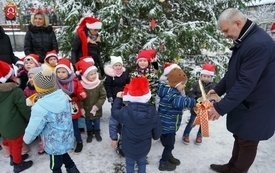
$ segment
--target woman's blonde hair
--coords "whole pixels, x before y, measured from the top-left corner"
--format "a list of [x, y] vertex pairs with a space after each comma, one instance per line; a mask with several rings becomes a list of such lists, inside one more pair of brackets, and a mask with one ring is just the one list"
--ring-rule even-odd
[[32, 14], [31, 19], [31, 23], [33, 26], [34, 24], [35, 26], [34, 21], [35, 16], [39, 15], [43, 16], [41, 17], [44, 18], [44, 25], [42, 26], [46, 27], [49, 26], [49, 19], [47, 15], [44, 13], [39, 12]]

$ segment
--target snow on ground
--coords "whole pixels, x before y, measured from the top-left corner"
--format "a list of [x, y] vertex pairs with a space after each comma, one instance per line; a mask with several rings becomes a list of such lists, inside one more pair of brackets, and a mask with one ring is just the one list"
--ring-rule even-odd
[[[203, 138], [203, 141], [201, 145], [194, 144], [194, 142], [198, 128], [197, 126], [191, 131], [190, 138], [193, 141], [188, 145], [182, 144], [181, 137], [186, 124], [186, 119], [188, 119], [189, 111], [184, 111], [182, 124], [176, 136], [175, 148], [173, 152], [174, 156], [180, 159], [181, 163], [173, 173], [215, 173], [208, 168], [211, 163], [225, 163], [228, 161], [231, 154], [231, 150], [233, 145], [233, 139], [232, 134], [227, 131], [225, 125], [225, 121], [226, 117], [221, 117], [218, 121], [210, 122], [210, 138]], [[106, 101], [103, 107], [104, 116], [101, 119], [101, 127], [103, 140], [99, 143], [94, 139], [92, 143], [86, 144], [86, 134], [81, 135], [85, 146], [80, 154], [69, 153], [75, 162], [81, 173], [113, 173], [115, 168], [114, 164], [124, 164], [124, 158], [120, 158], [115, 152], [114, 148], [110, 146], [111, 141], [109, 137], [108, 128], [108, 124], [110, 113], [110, 104]], [[249, 172], [250, 173], [273, 173], [275, 169], [275, 155], [274, 157], [275, 149], [275, 137], [273, 137], [267, 141], [260, 142], [256, 159]], [[49, 156], [45, 154], [43, 155], [38, 155], [37, 152], [38, 146], [36, 140], [31, 146], [30, 158], [35, 164], [29, 169], [23, 172], [26, 173], [51, 173], [49, 166]], [[158, 171], [158, 164], [163, 148], [159, 140], [153, 141], [151, 150], [148, 156], [149, 163], [147, 166], [147, 173], [157, 173], [161, 172], [165, 173], [165, 171]], [[12, 168], [9, 164], [9, 159], [4, 157], [3, 158], [2, 151], [0, 151], [0, 166], [1, 164], [0, 173], [12, 173]], [[64, 167], [62, 172], [66, 172]]]

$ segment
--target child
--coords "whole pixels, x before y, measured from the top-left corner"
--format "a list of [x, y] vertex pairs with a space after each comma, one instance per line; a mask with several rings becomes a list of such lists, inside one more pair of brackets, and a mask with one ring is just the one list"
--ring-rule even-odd
[[155, 99], [158, 89], [158, 85], [159, 83], [157, 75], [155, 74], [153, 69], [151, 65], [151, 62], [156, 55], [156, 51], [151, 49], [146, 49], [148, 50], [143, 50], [139, 52], [137, 58], [137, 62], [136, 60], [137, 66], [136, 71], [131, 74], [131, 78], [143, 76], [148, 79], [152, 96], [150, 100], [149, 99], [149, 103], [155, 104]]
[[164, 69], [162, 75], [161, 75], [159, 80], [160, 82], [161, 83], [168, 84], [167, 76], [172, 69], [177, 68], [181, 69], [179, 65], [175, 64], [176, 63], [165, 62], [164, 65]]
[[81, 76], [81, 83], [85, 90], [87, 94], [87, 98], [79, 103], [81, 103], [81, 108], [82, 115], [85, 115], [85, 121], [87, 130], [87, 134], [88, 136], [86, 140], [87, 144], [88, 143], [92, 142], [93, 134], [95, 134], [95, 137], [98, 142], [102, 141], [102, 138], [100, 134], [100, 119], [102, 116], [102, 107], [106, 99], [106, 92], [102, 81], [99, 80], [99, 76], [97, 70], [97, 68], [89, 63], [88, 63], [83, 60], [81, 60], [76, 63], [76, 69], [80, 72]]
[[0, 108], [1, 112], [0, 121], [0, 133], [4, 139], [3, 144], [9, 150], [10, 156], [10, 163], [13, 167], [13, 172], [17, 173], [27, 169], [31, 167], [33, 163], [32, 161], [23, 161], [30, 156], [27, 154], [21, 155], [23, 142], [23, 137], [24, 131], [26, 127], [30, 117], [30, 109], [26, 106], [25, 97], [23, 91], [19, 89], [17, 84], [13, 75], [14, 72], [10, 65], [0, 60]]
[[35, 68], [31, 68], [28, 72], [28, 81], [26, 86], [24, 90], [24, 94], [26, 98], [27, 98], [36, 93], [36, 91], [33, 84], [33, 76], [37, 73], [43, 69], [40, 67], [33, 67]]
[[[213, 82], [213, 78], [215, 70], [215, 66], [212, 64], [208, 63], [204, 63], [202, 67], [202, 69], [200, 73], [200, 79], [202, 82], [205, 92], [208, 93], [208, 91], [214, 88], [216, 84], [217, 83]], [[189, 139], [189, 135], [191, 131], [194, 126], [193, 123], [195, 119], [196, 115], [196, 114], [193, 109], [190, 110], [191, 114], [190, 119], [183, 133], [183, 140], [184, 144], [189, 144], [190, 140]], [[197, 81], [195, 82], [194, 82], [188, 94], [188, 96], [197, 100], [202, 96], [198, 81]], [[197, 144], [201, 144], [202, 142], [201, 127], [199, 127], [199, 128], [195, 142]]]
[[117, 120], [121, 124], [123, 124], [122, 129], [122, 150], [125, 155], [126, 159], [126, 173], [134, 172], [134, 167], [136, 161], [138, 165], [138, 173], [146, 173], [146, 157], [150, 150], [151, 146], [152, 138], [155, 140], [159, 139], [161, 132], [161, 124], [160, 119], [155, 108], [152, 104], [148, 103], [151, 97], [151, 93], [149, 88], [149, 84], [148, 80], [144, 77], [138, 77], [132, 79], [129, 85], [127, 99], [130, 103], [126, 106], [123, 106], [123, 99], [122, 101], [123, 92], [117, 93], [117, 97], [114, 102], [112, 109], [112, 114], [113, 118]]
[[78, 120], [81, 115], [79, 101], [85, 99], [86, 97], [86, 93], [83, 87], [78, 79], [74, 74], [71, 68], [71, 64], [69, 60], [65, 58], [59, 60], [58, 64], [55, 69], [55, 72], [57, 80], [57, 87], [58, 89], [62, 89], [71, 99], [70, 103], [71, 105], [73, 123], [74, 135], [77, 143], [74, 152], [79, 154], [82, 150], [83, 146], [80, 132], [78, 126]]
[[37, 101], [32, 108], [30, 121], [25, 131], [24, 139], [25, 143], [29, 144], [39, 135], [40, 135], [44, 145], [45, 152], [50, 155], [50, 168], [53, 173], [60, 173], [62, 165], [65, 164], [66, 169], [68, 173], [79, 173], [78, 169], [77, 169], [75, 164], [67, 152], [73, 148], [74, 139], [73, 132], [73, 128], [70, 107], [69, 100], [65, 93], [61, 90], [57, 90], [56, 85], [56, 79], [53, 73], [50, 68], [44, 68], [43, 71], [38, 72], [33, 78], [34, 86], [37, 92]]
[[42, 68], [48, 67], [52, 69], [54, 71], [56, 66], [58, 62], [58, 56], [56, 51], [54, 50], [48, 52], [47, 53], [44, 60], [44, 64], [42, 64]]
[[162, 124], [162, 129], [161, 142], [164, 147], [163, 153], [162, 154], [162, 158], [160, 159], [159, 170], [162, 171], [173, 171], [176, 169], [176, 165], [180, 165], [180, 160], [176, 159], [172, 154], [172, 150], [174, 149], [175, 139], [176, 132], [177, 132], [181, 123], [182, 117], [182, 110], [186, 108], [193, 108], [196, 102], [195, 99], [186, 97], [182, 95], [183, 90], [184, 92], [185, 85], [187, 81], [187, 76], [182, 70], [178, 68], [173, 68], [168, 74], [167, 79], [169, 84], [160, 84], [158, 95], [160, 98], [160, 103], [158, 109]]
[[39, 61], [39, 56], [35, 54], [31, 54], [27, 55], [24, 59], [24, 65], [23, 69], [20, 70], [17, 74], [17, 79], [18, 77], [20, 82], [19, 89], [20, 87], [23, 91], [24, 90], [27, 84], [28, 80], [28, 72], [31, 68], [38, 67], [40, 66]]

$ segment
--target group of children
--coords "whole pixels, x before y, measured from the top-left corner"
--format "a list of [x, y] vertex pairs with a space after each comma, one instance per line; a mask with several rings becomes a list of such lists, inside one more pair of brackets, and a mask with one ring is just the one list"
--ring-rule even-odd
[[[84, 117], [86, 126], [87, 136], [86, 142], [91, 143], [94, 135], [97, 141], [101, 141], [100, 129], [100, 118], [103, 114], [102, 107], [106, 99], [112, 104], [111, 114], [109, 124], [109, 131], [112, 146], [117, 148], [118, 153], [126, 157], [126, 172], [133, 172], [136, 161], [140, 172], [146, 172], [146, 157], [151, 147], [151, 138], [160, 140], [164, 148], [158, 170], [174, 171], [181, 161], [172, 155], [175, 142], [175, 136], [182, 120], [182, 110], [188, 108], [192, 110], [201, 94], [194, 84], [193, 89], [186, 96], [184, 91], [187, 80], [187, 76], [177, 64], [166, 64], [160, 80], [152, 67], [152, 61], [156, 56], [157, 52], [152, 49], [139, 51], [136, 61], [137, 67], [130, 75], [123, 66], [122, 56], [110, 56], [111, 62], [103, 68], [106, 75], [105, 81], [101, 81], [92, 57], [82, 57], [75, 65], [76, 72], [67, 58], [59, 59], [54, 51], [48, 52], [45, 58], [45, 63], [41, 66], [38, 62], [38, 55], [32, 54], [25, 57], [17, 75], [20, 83], [19, 89], [13, 76], [12, 68], [1, 61], [0, 86], [0, 108], [6, 106], [8, 102], [3, 103], [6, 97], [13, 100], [17, 99], [22, 108], [17, 107], [18, 115], [14, 114], [19, 120], [12, 127], [22, 124], [22, 129], [12, 136], [0, 125], [0, 133], [2, 134], [4, 147], [10, 151], [9, 155], [14, 167], [14, 172], [20, 172], [31, 167], [33, 161], [23, 161], [28, 158], [27, 154], [21, 155], [23, 140], [27, 145], [38, 137], [40, 141], [38, 150], [40, 154], [45, 152], [50, 155], [51, 170], [55, 173], [61, 172], [62, 163], [64, 164], [68, 173], [75, 173], [79, 171], [67, 152], [73, 148], [74, 138], [76, 142], [75, 153], [81, 152], [83, 147], [80, 129], [78, 125], [80, 118]], [[213, 88], [214, 65], [206, 63], [203, 67], [200, 78], [207, 89]], [[189, 142], [189, 135], [196, 114], [193, 113], [182, 137], [185, 143]], [[1, 89], [6, 85], [13, 85], [11, 92], [16, 89], [17, 94], [7, 96], [6, 91]], [[2, 115], [0, 121], [8, 124], [9, 120]], [[195, 140], [199, 144], [201, 140]], [[199, 132], [197, 137], [201, 137]], [[20, 104], [18, 99], [20, 96]]]

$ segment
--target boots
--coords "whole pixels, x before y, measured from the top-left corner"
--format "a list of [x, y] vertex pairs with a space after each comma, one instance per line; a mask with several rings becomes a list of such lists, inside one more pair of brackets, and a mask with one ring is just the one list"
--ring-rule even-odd
[[211, 164], [210, 167], [211, 169], [219, 173], [229, 173], [230, 172], [230, 168], [229, 164], [220, 165], [216, 164]]
[[161, 171], [174, 171], [176, 169], [176, 165], [173, 164], [168, 161], [164, 164], [162, 163], [159, 164], [159, 168], [157, 168]]
[[83, 147], [83, 143], [81, 142], [77, 142], [76, 148], [75, 148], [74, 152], [76, 153], [80, 153], [82, 151]]
[[102, 141], [102, 138], [100, 134], [100, 130], [95, 130], [95, 137], [98, 142]]
[[[29, 156], [28, 154], [24, 154], [23, 156], [22, 154], [22, 161], [26, 160]], [[14, 164], [12, 156], [10, 156], [10, 165], [13, 166]]]
[[67, 173], [80, 173], [76, 166], [74, 166], [74, 167], [69, 169], [69, 168], [66, 169]]
[[180, 163], [181, 163], [179, 159], [175, 158], [171, 153], [170, 159], [169, 157], [168, 162], [169, 162], [175, 165], [180, 165]]
[[93, 131], [87, 131], [87, 136], [88, 134], [86, 141], [87, 143], [91, 143], [93, 138]]
[[19, 164], [15, 164], [14, 162], [14, 170], [13, 168], [14, 173], [18, 173], [23, 171], [29, 168], [33, 165], [33, 162], [31, 161], [23, 161]]

